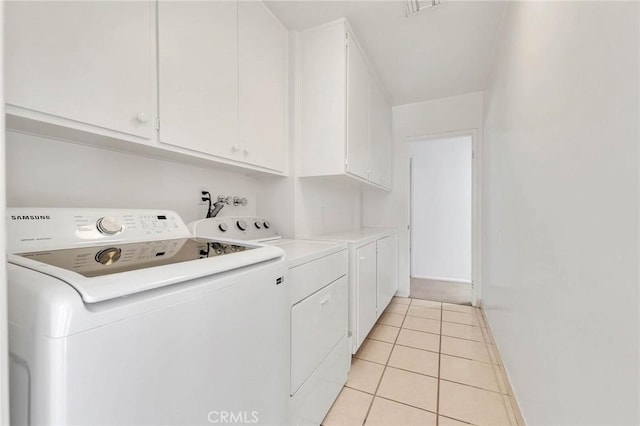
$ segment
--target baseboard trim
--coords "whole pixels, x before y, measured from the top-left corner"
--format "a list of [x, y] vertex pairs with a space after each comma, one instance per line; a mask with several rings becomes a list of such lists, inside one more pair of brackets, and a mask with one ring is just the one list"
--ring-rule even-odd
[[473, 283], [469, 280], [465, 280], [452, 278], [436, 277], [427, 277], [415, 276], [411, 276], [411, 278], [430, 280], [439, 281], [444, 281], [457, 283], [466, 284], [471, 284]]

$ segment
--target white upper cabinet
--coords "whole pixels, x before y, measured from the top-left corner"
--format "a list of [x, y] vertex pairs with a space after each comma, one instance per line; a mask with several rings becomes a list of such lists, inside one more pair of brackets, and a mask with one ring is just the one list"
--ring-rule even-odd
[[260, 0], [174, 1], [12, 1], [5, 4], [5, 45], [7, 128], [41, 135], [200, 164], [224, 164], [258, 173], [286, 174], [287, 146], [288, 32]]
[[274, 170], [284, 170], [286, 157], [286, 117], [288, 32], [282, 25], [260, 1], [240, 1], [238, 5], [239, 99], [239, 125], [238, 144], [241, 150], [239, 160]]
[[298, 114], [299, 136], [297, 143], [299, 174], [303, 176], [335, 175], [345, 173], [346, 120], [347, 116], [346, 103], [347, 96], [346, 77], [347, 58], [346, 51], [346, 34], [344, 25], [333, 24], [311, 29], [301, 33], [299, 47], [299, 109]]
[[230, 159], [238, 158], [241, 154], [238, 142], [238, 3], [223, 1], [186, 1], [182, 2], [160, 1], [158, 5], [159, 81], [159, 109], [160, 125], [159, 138], [160, 142], [173, 145], [203, 153]]
[[392, 123], [391, 106], [387, 99], [384, 91], [376, 81], [372, 80], [370, 94], [371, 98], [369, 114], [370, 171], [369, 177], [370, 181], [386, 188], [391, 188], [392, 152]]
[[378, 188], [390, 189], [391, 159], [391, 108], [384, 90], [379, 84], [373, 71], [346, 20], [342, 19], [331, 23], [303, 31], [300, 35], [299, 58], [300, 79], [298, 124], [299, 128], [298, 146], [299, 176], [348, 176]]
[[153, 75], [154, 2], [114, 2], [100, 1], [40, 2], [12, 1], [5, 3], [5, 95], [8, 114], [68, 126], [87, 125], [145, 138], [151, 138], [154, 130], [153, 120], [155, 116]]
[[159, 94], [160, 142], [229, 160], [279, 172], [285, 171], [286, 147], [286, 105], [288, 32], [260, 1], [197, 1], [171, 2], [159, 1], [158, 6], [159, 46]]
[[370, 79], [367, 63], [361, 51], [355, 42], [347, 39], [347, 140], [347, 158], [346, 171], [363, 179], [369, 179], [369, 129]]

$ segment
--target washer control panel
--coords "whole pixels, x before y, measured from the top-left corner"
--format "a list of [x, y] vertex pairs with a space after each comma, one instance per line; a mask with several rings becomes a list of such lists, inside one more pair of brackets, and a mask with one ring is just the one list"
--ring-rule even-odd
[[114, 235], [120, 232], [122, 232], [123, 228], [122, 222], [116, 217], [110, 216], [106, 216], [101, 218], [96, 222], [96, 226], [99, 232], [109, 235]]
[[[163, 240], [171, 238], [186, 238], [191, 236], [190, 232], [176, 212], [164, 210], [148, 210], [80, 209], [58, 208], [9, 208], [7, 212], [7, 228], [9, 253], [56, 248], [61, 248], [81, 245], [100, 244], [109, 242], [146, 241]], [[109, 262], [115, 257], [115, 253], [105, 253], [101, 258], [101, 262]]]
[[214, 238], [224, 238], [240, 240], [267, 240], [280, 238], [280, 235], [275, 228], [267, 219], [260, 217], [215, 217], [196, 221], [189, 224], [189, 228], [195, 236]]

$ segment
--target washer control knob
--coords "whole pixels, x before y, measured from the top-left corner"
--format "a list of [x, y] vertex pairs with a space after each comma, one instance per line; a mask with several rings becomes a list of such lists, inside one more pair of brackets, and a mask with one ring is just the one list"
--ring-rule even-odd
[[95, 257], [95, 260], [99, 263], [106, 266], [112, 264], [116, 262], [120, 259], [121, 255], [121, 249], [113, 247], [114, 248], [108, 248], [98, 252]]
[[261, 229], [262, 227], [262, 223], [261, 225], [260, 221], [255, 221], [255, 226], [257, 229]]
[[96, 222], [96, 226], [99, 232], [103, 234], [110, 235], [115, 235], [123, 230], [123, 226], [119, 219], [115, 217], [107, 216], [101, 218]]
[[228, 229], [228, 225], [225, 223], [221, 223], [218, 225], [218, 229], [222, 232], [226, 232]]
[[269, 229], [270, 227], [270, 223], [268, 221], [264, 221], [263, 225], [265, 229]]
[[245, 231], [247, 228], [247, 223], [243, 220], [238, 220], [236, 223], [237, 227], [242, 231]]

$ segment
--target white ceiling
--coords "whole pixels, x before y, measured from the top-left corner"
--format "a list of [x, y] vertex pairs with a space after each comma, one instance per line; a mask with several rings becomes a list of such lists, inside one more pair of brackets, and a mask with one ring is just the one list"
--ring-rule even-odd
[[444, 6], [407, 18], [405, 12], [405, 2], [400, 0], [387, 1], [367, 0], [354, 1], [266, 0], [267, 5], [288, 29], [302, 30], [343, 17], [347, 18], [376, 72], [392, 97], [394, 105], [410, 103], [482, 90], [486, 80], [506, 2], [472, 1], [449, 0]]

